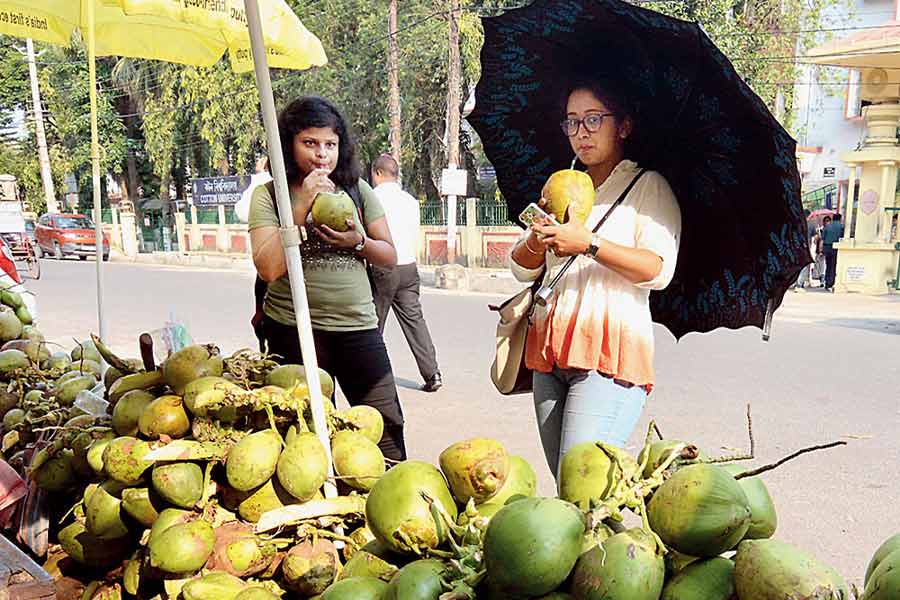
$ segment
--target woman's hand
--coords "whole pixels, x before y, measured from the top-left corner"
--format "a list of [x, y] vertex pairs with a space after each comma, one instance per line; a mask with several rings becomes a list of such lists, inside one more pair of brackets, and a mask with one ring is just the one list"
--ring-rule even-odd
[[582, 225], [570, 219], [567, 223], [561, 225], [543, 224], [535, 223], [532, 227], [532, 233], [541, 236], [541, 243], [559, 257], [565, 257], [578, 255], [584, 253], [591, 244], [591, 232]]
[[317, 169], [312, 171], [304, 177], [299, 193], [299, 198], [300, 208], [303, 213], [308, 213], [312, 206], [316, 197], [320, 193], [332, 193], [336, 190], [334, 182], [329, 177], [330, 171], [326, 169]]
[[349, 228], [347, 231], [341, 232], [336, 231], [325, 225], [321, 225], [315, 228], [316, 234], [332, 246], [344, 249], [352, 249], [365, 240], [365, 236], [356, 227], [355, 221], [347, 218], [346, 222]]

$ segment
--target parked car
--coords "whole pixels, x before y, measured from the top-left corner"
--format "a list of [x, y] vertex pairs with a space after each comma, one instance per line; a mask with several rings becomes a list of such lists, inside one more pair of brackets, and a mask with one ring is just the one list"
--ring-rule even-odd
[[[60, 259], [69, 256], [77, 256], [83, 261], [89, 256], [95, 255], [95, 233], [93, 221], [85, 215], [77, 214], [45, 214], [39, 218], [35, 231], [35, 237], [39, 247], [44, 254]], [[109, 237], [104, 233], [103, 238], [102, 252], [103, 260], [107, 260], [109, 256]]]

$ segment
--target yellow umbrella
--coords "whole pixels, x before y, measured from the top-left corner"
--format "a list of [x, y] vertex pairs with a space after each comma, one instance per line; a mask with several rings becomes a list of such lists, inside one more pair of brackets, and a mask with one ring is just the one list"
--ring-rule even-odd
[[[234, 71], [250, 71], [253, 67], [249, 36], [241, 4], [236, 0], [220, 0], [214, 4], [222, 5], [228, 17], [209, 15], [204, 21], [200, 11], [173, 11], [183, 2], [168, 0], [0, 0], [0, 34], [33, 39], [57, 45], [69, 45], [76, 34], [83, 35], [88, 49], [91, 119], [91, 150], [97, 249], [102, 247], [102, 227], [100, 211], [100, 155], [98, 138], [95, 57], [108, 55], [160, 60], [198, 66], [210, 66], [219, 61], [228, 50]], [[326, 64], [326, 57], [320, 41], [307, 30], [283, 0], [263, 0], [260, 13], [267, 23], [267, 30], [262, 39], [269, 65], [283, 68], [302, 69]], [[97, 251], [98, 322], [101, 339], [106, 336], [103, 300], [102, 252]], [[158, 8], [155, 14], [149, 9]]]

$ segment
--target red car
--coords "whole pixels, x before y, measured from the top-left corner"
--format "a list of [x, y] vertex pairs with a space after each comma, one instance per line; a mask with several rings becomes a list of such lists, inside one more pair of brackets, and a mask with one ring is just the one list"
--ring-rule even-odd
[[[67, 256], [77, 256], [84, 261], [88, 256], [96, 255], [94, 222], [88, 217], [80, 214], [45, 214], [39, 218], [35, 231], [35, 239], [43, 254], [61, 259]], [[103, 260], [107, 260], [109, 256], [109, 237], [104, 233], [102, 252]]]

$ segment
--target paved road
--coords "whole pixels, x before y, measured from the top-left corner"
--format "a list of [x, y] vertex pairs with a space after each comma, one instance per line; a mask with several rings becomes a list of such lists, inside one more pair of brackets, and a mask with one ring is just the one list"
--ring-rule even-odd
[[[751, 403], [758, 461], [772, 462], [803, 446], [846, 439], [850, 446], [800, 458], [765, 476], [780, 513], [779, 537], [805, 547], [840, 570], [850, 581], [861, 581], [869, 557], [883, 539], [900, 530], [900, 297], [872, 298], [811, 293], [790, 295], [776, 318], [773, 341], [761, 343], [759, 330], [721, 331], [706, 335], [690, 335], [677, 344], [665, 330], [658, 328], [658, 386], [631, 446], [636, 449], [649, 418], [654, 418], [667, 436], [694, 441], [713, 455], [748, 446], [744, 410]], [[447, 386], [435, 395], [418, 392], [419, 378], [412, 358], [393, 318], [388, 325], [387, 338], [409, 423], [409, 444], [414, 457], [434, 461], [442, 449], [454, 441], [473, 436], [494, 436], [536, 466], [542, 493], [553, 494], [552, 480], [545, 466], [528, 397], [506, 398], [495, 393], [487, 376], [493, 348], [494, 317], [484, 307], [496, 297], [425, 290], [422, 301], [438, 350]], [[108, 266], [106, 303], [112, 346], [127, 356], [137, 355], [137, 334], [160, 326], [173, 313], [186, 320], [196, 341], [215, 342], [226, 352], [255, 344], [249, 325], [252, 276], [248, 273], [112, 264]], [[92, 264], [44, 260], [42, 280], [29, 284], [39, 297], [41, 328], [49, 337], [69, 347], [97, 326]]]

